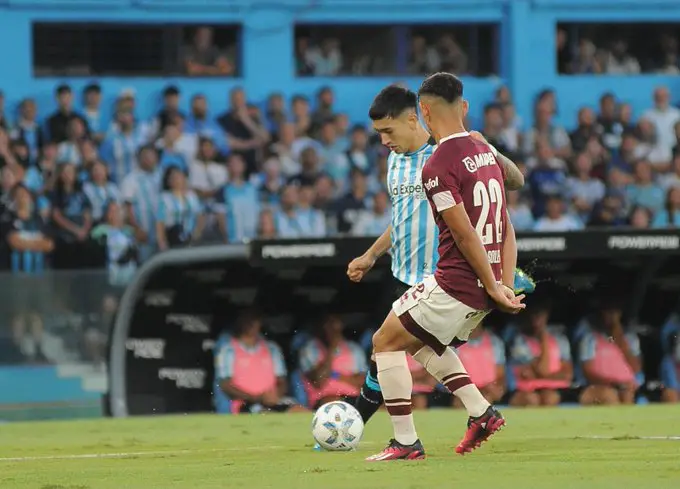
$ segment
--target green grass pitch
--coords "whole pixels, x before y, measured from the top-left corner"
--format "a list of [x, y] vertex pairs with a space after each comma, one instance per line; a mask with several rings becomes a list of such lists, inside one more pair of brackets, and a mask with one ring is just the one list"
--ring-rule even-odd
[[382, 449], [392, 433], [387, 414], [380, 411], [366, 429], [361, 446], [355, 453], [313, 453], [310, 431], [311, 414], [235, 416], [200, 415], [5, 424], [0, 426], [0, 489], [194, 489], [265, 488], [288, 489], [423, 489], [450, 488], [586, 489], [608, 488], [663, 489], [680, 487], [680, 406], [654, 406], [643, 407], [505, 410], [508, 426], [477, 451], [462, 458], [452, 451], [464, 432], [465, 415], [462, 411], [438, 410], [416, 413], [416, 424], [429, 456], [425, 461], [368, 463], [363, 458]]

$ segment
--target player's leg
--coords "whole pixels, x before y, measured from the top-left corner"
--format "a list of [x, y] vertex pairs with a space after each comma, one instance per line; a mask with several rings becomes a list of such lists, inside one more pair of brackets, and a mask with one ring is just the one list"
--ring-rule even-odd
[[667, 387], [663, 389], [661, 396], [661, 401], [665, 403], [677, 403], [680, 398], [680, 394], [677, 390]]
[[373, 346], [377, 368], [377, 375], [382, 391], [385, 405], [392, 421], [394, 432], [394, 438], [382, 452], [368, 458], [369, 461], [383, 461], [401, 459], [413, 460], [424, 458], [425, 453], [417, 435], [413, 418], [411, 401], [413, 386], [413, 382], [406, 355], [406, 351], [421, 347], [419, 340], [406, 331], [394, 312], [390, 311], [383, 324], [373, 337]]
[[374, 355], [372, 354], [369, 365], [369, 369], [366, 375], [364, 383], [361, 388], [360, 393], [355, 401], [354, 406], [360, 414], [365, 425], [369, 420], [379, 409], [383, 402], [383, 395], [378, 381], [377, 370], [377, 366]]

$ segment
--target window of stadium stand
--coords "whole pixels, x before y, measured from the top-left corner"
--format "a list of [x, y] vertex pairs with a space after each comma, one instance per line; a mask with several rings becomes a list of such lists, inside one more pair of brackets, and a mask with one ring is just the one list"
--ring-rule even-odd
[[485, 76], [497, 73], [497, 26], [492, 24], [474, 24], [476, 25], [404, 26], [375, 25], [371, 26], [297, 26], [295, 30], [295, 68], [298, 76], [361, 76], [397, 74], [402, 75], [421, 75], [444, 70], [464, 75]]
[[239, 76], [239, 52], [240, 27], [235, 25], [170, 25], [150, 24], [34, 23], [33, 28], [33, 45], [34, 75], [39, 76], [159, 76], [174, 75], [201, 76]]
[[557, 67], [559, 74], [571, 75], [594, 74], [619, 75], [633, 75], [643, 73], [674, 75], [680, 74], [680, 56], [679, 41], [680, 25], [660, 23], [648, 24], [565, 24], [558, 24], [556, 35]]

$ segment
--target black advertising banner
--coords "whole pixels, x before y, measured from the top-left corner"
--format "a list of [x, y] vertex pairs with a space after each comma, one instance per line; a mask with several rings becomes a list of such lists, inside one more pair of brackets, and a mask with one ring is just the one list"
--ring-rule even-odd
[[[518, 233], [517, 238], [518, 251], [520, 259], [546, 258], [555, 259], [590, 259], [633, 256], [638, 255], [680, 254], [680, 229], [647, 231], [589, 231], [562, 233]], [[338, 265], [345, 264], [354, 257], [361, 255], [373, 242], [373, 238], [336, 238], [319, 240], [279, 240], [255, 241], [251, 243], [250, 258], [252, 266], [286, 266], [305, 261], [312, 261], [316, 264]]]

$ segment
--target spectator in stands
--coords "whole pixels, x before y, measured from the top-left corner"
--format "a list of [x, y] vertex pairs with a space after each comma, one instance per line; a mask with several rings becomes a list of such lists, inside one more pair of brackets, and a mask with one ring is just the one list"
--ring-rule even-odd
[[578, 126], [570, 135], [571, 143], [575, 152], [579, 152], [584, 151], [589, 140], [593, 136], [600, 136], [601, 127], [595, 124], [595, 115], [593, 110], [587, 107], [584, 107], [579, 110], [578, 117]]
[[249, 111], [244, 91], [240, 88], [235, 88], [230, 92], [231, 105], [230, 110], [217, 119], [218, 123], [226, 133], [228, 145], [232, 152], [241, 155], [245, 161], [248, 175], [256, 170], [258, 153], [269, 140], [270, 136], [259, 120], [254, 120]]
[[669, 187], [666, 193], [666, 200], [664, 209], [656, 213], [653, 220], [652, 225], [653, 228], [680, 228], [680, 186]]
[[314, 147], [306, 147], [301, 153], [300, 159], [301, 165], [301, 172], [290, 179], [290, 183], [301, 185], [314, 185], [321, 174], [319, 167], [319, 157]]
[[274, 216], [274, 211], [270, 208], [264, 208], [259, 215], [257, 234], [258, 239], [273, 239], [277, 238], [276, 226]]
[[277, 235], [283, 238], [300, 238], [304, 236], [304, 232], [300, 218], [297, 211], [298, 202], [299, 186], [289, 184], [282, 188], [279, 208], [274, 215]]
[[101, 104], [102, 96], [101, 87], [95, 83], [91, 83], [84, 88], [83, 93], [83, 114], [90, 132], [90, 137], [98, 144], [103, 140], [108, 127], [101, 110]]
[[87, 197], [91, 207], [92, 219], [96, 224], [105, 217], [105, 212], [110, 202], [121, 203], [121, 197], [118, 187], [114, 183], [109, 181], [107, 166], [101, 162], [96, 162], [92, 167], [90, 171], [91, 179], [83, 184], [83, 191]]
[[535, 223], [531, 208], [526, 201], [526, 200], [519, 191], [506, 191], [507, 204], [507, 208], [514, 228], [519, 231], [533, 230]]
[[623, 133], [634, 130], [635, 126], [633, 119], [633, 111], [632, 107], [630, 103], [622, 103], [619, 105], [618, 116], [618, 122], [620, 123], [623, 130]]
[[641, 160], [636, 163], [634, 167], [634, 183], [626, 187], [626, 192], [628, 201], [632, 206], [639, 205], [647, 208], [655, 214], [663, 209], [665, 196], [662, 188], [654, 183], [651, 166], [648, 161]]
[[522, 146], [522, 122], [520, 118], [516, 113], [515, 106], [511, 103], [504, 103], [501, 107], [501, 113], [503, 121], [503, 128], [500, 134], [500, 140], [505, 148], [510, 152], [517, 153]]
[[606, 74], [628, 75], [639, 74], [641, 70], [639, 62], [632, 56], [628, 52], [628, 44], [622, 39], [618, 39], [612, 43], [611, 50], [608, 54], [605, 66]]
[[282, 125], [288, 122], [288, 116], [286, 110], [284, 96], [280, 93], [274, 93], [268, 96], [265, 116], [266, 126], [269, 132], [271, 133], [274, 140], [278, 141]]
[[80, 143], [86, 136], [86, 128], [84, 122], [78, 118], [71, 118], [68, 122], [66, 139], [60, 143], [57, 148], [57, 162], [61, 164], [64, 163], [69, 163], [77, 166], [81, 166], [83, 162], [80, 150]]
[[326, 236], [326, 222], [324, 213], [314, 207], [315, 195], [315, 190], [313, 186], [305, 185], [299, 187], [297, 213], [300, 224], [303, 231], [303, 237], [314, 237], [318, 238]]
[[[333, 120], [335, 125], [336, 131], [337, 140], [343, 147], [348, 148], [351, 146], [351, 139], [349, 123], [349, 119], [347, 115], [348, 114], [340, 113], [333, 116]], [[353, 129], [358, 126], [354, 125]]]
[[597, 49], [593, 42], [586, 38], [580, 38], [578, 45], [578, 49], [575, 57], [572, 63], [570, 72], [574, 74], [597, 74], [603, 72], [603, 68], [596, 56]]
[[69, 122], [74, 119], [79, 119], [86, 133], [87, 127], [87, 123], [85, 119], [73, 110], [73, 97], [71, 89], [68, 85], [59, 85], [56, 90], [56, 95], [58, 107], [57, 111], [50, 116], [47, 120], [46, 128], [47, 134], [47, 139], [58, 144], [66, 140], [68, 136], [68, 132]]
[[31, 164], [36, 164], [40, 150], [43, 146], [44, 142], [43, 134], [37, 122], [37, 107], [34, 99], [23, 99], [19, 106], [19, 117], [15, 126], [10, 134], [11, 140], [22, 140], [28, 145], [30, 156], [30, 160]]
[[219, 413], [247, 413], [297, 411], [305, 411], [293, 399], [286, 396], [287, 386], [287, 372], [283, 355], [280, 349], [275, 343], [265, 340], [261, 333], [262, 320], [256, 313], [248, 311], [239, 316], [233, 336], [226, 336], [223, 340], [218, 342], [218, 347], [215, 351], [215, 378], [220, 390], [215, 393], [216, 408]]
[[295, 126], [295, 133], [296, 137], [308, 137], [311, 129], [311, 117], [309, 103], [308, 99], [304, 96], [300, 95], [294, 95], [292, 101], [293, 122]]
[[264, 206], [274, 206], [278, 204], [280, 194], [285, 182], [285, 180], [281, 174], [281, 166], [279, 160], [275, 157], [271, 157], [262, 165], [263, 171], [258, 176], [257, 181], [259, 200]]
[[646, 149], [640, 145], [638, 140], [633, 132], [625, 132], [622, 137], [620, 148], [615, 152], [611, 160], [610, 169], [617, 169], [625, 173], [632, 175], [635, 162], [646, 156]]
[[125, 208], [128, 224], [133, 228], [137, 242], [140, 243], [140, 261], [147, 260], [155, 250], [157, 242], [156, 235], [156, 217], [160, 196], [162, 173], [158, 165], [158, 156], [156, 150], [151, 146], [147, 145], [140, 148], [137, 157], [139, 164], [138, 168], [134, 169], [122, 182], [120, 187], [122, 199], [125, 204]]
[[260, 207], [257, 188], [251, 183], [245, 180], [246, 167], [243, 157], [233, 152], [229, 157], [227, 167], [229, 176], [228, 182], [216, 196], [215, 208], [218, 213], [218, 222], [222, 233], [226, 241], [232, 243], [239, 243], [255, 238], [257, 230], [257, 217], [260, 211]]
[[438, 53], [441, 61], [440, 70], [458, 74], [468, 74], [468, 57], [454, 37], [452, 33], [447, 33], [440, 38], [437, 44]]
[[498, 150], [504, 154], [508, 152], [508, 148], [504, 146], [504, 143], [502, 139], [502, 133], [504, 124], [502, 114], [502, 109], [500, 105], [496, 104], [487, 104], [484, 109], [484, 125], [482, 132], [488, 142], [495, 146]]
[[163, 108], [158, 112], [149, 129], [149, 141], [154, 141], [163, 135], [167, 126], [181, 112], [179, 108], [180, 104], [180, 99], [181, 93], [178, 87], [169, 84], [163, 91]]
[[[361, 125], [355, 125], [352, 129], [349, 144], [349, 148], [345, 151], [343, 156], [346, 162], [339, 165], [348, 168], [358, 168], [368, 174], [373, 168], [373, 155], [368, 152], [368, 135], [365, 128]], [[339, 145], [346, 148], [344, 144], [338, 141]]]
[[[161, 138], [156, 145], [160, 152], [159, 160], [160, 168], [164, 171], [172, 167], [179, 168], [183, 173], [188, 173], [189, 169], [188, 158], [179, 146], [180, 140], [182, 134], [179, 126], [174, 122], [169, 122], [165, 127], [162, 140]], [[191, 157], [192, 159], [195, 155], [195, 152]]]
[[648, 229], [652, 221], [653, 216], [651, 211], [645, 207], [639, 206], [635, 206], [631, 211], [629, 220], [629, 224], [632, 228], [637, 229]]
[[541, 139], [537, 144], [537, 153], [536, 158], [531, 158], [527, 163], [527, 167], [533, 169], [527, 178], [532, 197], [534, 215], [539, 216], [543, 214], [545, 209], [546, 200], [548, 196], [563, 196], [566, 190], [566, 176], [564, 171], [565, 165], [563, 161], [555, 158], [548, 144]]
[[441, 64], [441, 60], [438, 52], [436, 48], [427, 44], [427, 40], [421, 35], [415, 35], [411, 37], [411, 43], [408, 61], [408, 72], [413, 75], [426, 75], [438, 71]]
[[213, 29], [210, 27], [203, 26], [196, 29], [193, 39], [193, 43], [185, 47], [184, 52], [182, 57], [186, 74], [193, 76], [226, 76], [235, 74], [235, 68], [234, 64], [213, 42]]
[[618, 226], [626, 223], [626, 208], [625, 193], [618, 189], [608, 189], [603, 200], [595, 206], [590, 220], [587, 226], [603, 226], [605, 227]]
[[588, 219], [595, 204], [605, 197], [605, 186], [602, 181], [591, 177], [592, 167], [592, 163], [588, 154], [584, 153], [577, 154], [574, 164], [574, 177], [568, 177], [566, 184], [566, 196], [570, 200], [575, 212], [581, 219], [585, 223]]
[[597, 121], [600, 127], [604, 145], [610, 150], [615, 150], [621, 145], [621, 136], [623, 132], [623, 128], [617, 117], [616, 108], [616, 100], [613, 94], [606, 93], [601, 96], [599, 104], [600, 110]]
[[387, 159], [390, 151], [385, 148], [378, 148], [377, 153], [376, 164], [373, 166], [368, 178], [368, 189], [369, 193], [374, 194], [380, 191], [384, 191], [388, 192], [387, 181], [387, 176], [388, 166]]
[[11, 252], [11, 267], [13, 272], [39, 273], [47, 269], [45, 256], [54, 250], [54, 242], [49, 236], [46, 222], [40, 214], [38, 204], [33, 198], [29, 190], [22, 184], [16, 184], [10, 193], [13, 200], [14, 218], [7, 239]]
[[59, 269], [72, 269], [79, 268], [81, 264], [87, 261], [89, 235], [92, 226], [91, 203], [82, 190], [82, 186], [77, 177], [75, 164], [66, 163], [59, 166], [56, 187], [51, 197], [52, 219], [56, 229], [56, 247], [53, 260], [54, 268]]
[[644, 158], [651, 163], [656, 171], [662, 173], [670, 170], [670, 162], [672, 158], [672, 150], [665, 146], [659, 145], [655, 127], [653, 123], [648, 118], [639, 119], [637, 128], [640, 141], [640, 151], [644, 151]]
[[280, 126], [279, 135], [279, 140], [271, 146], [270, 151], [277, 156], [280, 162], [282, 174], [286, 177], [290, 178], [300, 172], [300, 164], [293, 154], [293, 144], [295, 141], [295, 127], [293, 123], [289, 122], [285, 122]]
[[295, 56], [296, 74], [299, 76], [308, 76], [313, 74], [314, 68], [309, 57], [310, 44], [309, 43], [309, 37], [305, 36], [297, 36], [295, 39]]
[[558, 232], [573, 231], [582, 229], [583, 225], [579, 218], [569, 213], [564, 214], [564, 202], [562, 197], [558, 195], [553, 195], [547, 198], [546, 209], [545, 215], [537, 220], [533, 230], [543, 232]]
[[361, 210], [359, 216], [351, 229], [352, 236], [369, 236], [373, 237], [380, 236], [388, 228], [391, 223], [391, 209], [389, 205], [389, 198], [387, 194], [383, 189], [373, 195], [373, 202], [371, 210]]
[[112, 181], [120, 184], [137, 166], [137, 153], [138, 149], [141, 144], [141, 138], [135, 128], [134, 115], [129, 111], [119, 111], [116, 115], [116, 124], [115, 128], [109, 131], [100, 148], [100, 155], [102, 159], [108, 166]]
[[362, 212], [365, 211], [371, 207], [370, 198], [367, 189], [367, 177], [360, 169], [353, 169], [351, 172], [351, 180], [349, 192], [339, 199], [337, 201], [335, 205], [337, 232], [341, 234], [351, 233]]
[[309, 406], [314, 408], [327, 402], [339, 399], [346, 396], [357, 396], [367, 367], [365, 354], [359, 345], [346, 339], [343, 335], [343, 322], [338, 316], [330, 315], [325, 318], [316, 338], [309, 340], [300, 351], [300, 365], [305, 377], [305, 388], [308, 394]]
[[567, 34], [564, 29], [558, 28], [556, 34], [556, 41], [557, 63], [558, 73], [563, 74], [570, 74], [572, 70], [572, 55], [568, 40]]
[[548, 327], [551, 309], [549, 304], [543, 303], [534, 305], [530, 310], [529, 314], [519, 333], [515, 336], [510, 350], [510, 354], [517, 385], [517, 391], [511, 396], [510, 404], [516, 406], [555, 406], [560, 403], [561, 397], [559, 390], [570, 387], [573, 377], [573, 368], [569, 341], [563, 335], [549, 331]]
[[680, 109], [670, 105], [670, 93], [667, 87], [659, 87], [654, 90], [653, 100], [654, 98], [654, 107], [644, 113], [642, 117], [651, 121], [655, 128], [656, 140], [656, 145], [661, 149], [670, 152], [677, 143], [675, 126], [680, 120]]
[[322, 127], [322, 125], [328, 121], [333, 121], [334, 113], [333, 107], [334, 103], [334, 92], [330, 87], [326, 86], [320, 89], [317, 93], [317, 104], [316, 109], [312, 114], [312, 132], [316, 134]]
[[209, 116], [206, 97], [202, 94], [197, 94], [192, 97], [190, 114], [184, 124], [184, 133], [198, 139], [205, 138], [212, 140], [219, 152], [225, 155], [228, 151], [228, 145], [222, 129], [213, 118]]
[[328, 215], [332, 208], [334, 202], [335, 190], [332, 179], [326, 175], [320, 175], [317, 179], [314, 185], [315, 191], [315, 198], [314, 207]]
[[319, 133], [320, 146], [319, 147], [319, 154], [324, 172], [328, 174], [336, 181], [336, 185], [340, 186], [346, 181], [349, 174], [349, 162], [344, 153], [345, 149], [338, 142], [334, 122], [329, 119], [322, 124]]
[[586, 321], [587, 329], [579, 344], [579, 359], [588, 386], [580, 395], [580, 402], [585, 405], [602, 404], [633, 404], [638, 386], [637, 375], [641, 370], [640, 346], [638, 336], [631, 332], [626, 332], [622, 319], [622, 309], [615, 301], [607, 301], [602, 307], [597, 318]]
[[138, 267], [139, 259], [134, 230], [130, 226], [126, 226], [124, 220], [124, 213], [119, 201], [109, 199], [103, 213], [104, 217], [98, 225], [93, 228], [91, 235], [93, 239], [103, 244], [106, 250], [106, 265], [108, 272], [108, 284], [115, 287], [125, 287], [133, 277]]
[[213, 142], [210, 138], [201, 136], [199, 140], [199, 148], [196, 157], [189, 162], [189, 186], [197, 195], [207, 208], [211, 207], [218, 192], [228, 182], [228, 173], [224, 163], [217, 163], [217, 154], [215, 146]]
[[203, 213], [203, 207], [196, 195], [188, 186], [186, 173], [179, 167], [171, 166], [164, 173], [162, 189], [159, 199], [156, 220], [156, 233], [159, 249], [162, 251], [172, 247], [188, 245], [193, 241], [198, 241], [202, 235], [205, 217]]
[[339, 74], [343, 66], [343, 60], [339, 41], [334, 38], [326, 38], [321, 41], [320, 47], [312, 47], [306, 53], [306, 62], [312, 67], [314, 76], [335, 76]]
[[538, 103], [536, 109], [536, 119], [534, 127], [525, 134], [524, 143], [523, 141], [525, 154], [530, 154], [535, 147], [538, 141], [542, 139], [546, 141], [557, 158], [568, 158], [571, 154], [571, 144], [568, 133], [563, 128], [552, 123], [553, 112], [548, 102]]
[[[479, 389], [488, 401], [494, 403], [499, 402], [503, 397], [506, 391], [506, 361], [505, 346], [500, 338], [487, 329], [482, 325], [480, 325], [471, 332], [467, 342], [456, 349], [458, 355], [469, 374], [472, 381]], [[454, 407], [463, 407], [458, 398], [454, 396], [453, 403]]]
[[675, 154], [672, 165], [672, 173], [665, 174], [660, 177], [660, 184], [662, 188], [666, 190], [674, 186], [680, 186], [680, 152]]
[[25, 141], [21, 140], [10, 140], [10, 151], [14, 158], [15, 162], [25, 170], [31, 165], [30, 156], [30, 151]]
[[666, 75], [676, 75], [680, 74], [680, 69], [678, 65], [678, 58], [677, 54], [673, 53], [666, 53], [661, 67], [655, 72]]

